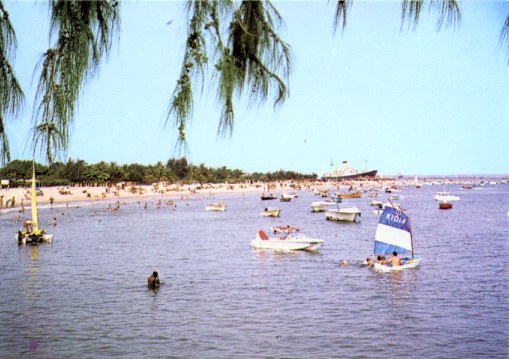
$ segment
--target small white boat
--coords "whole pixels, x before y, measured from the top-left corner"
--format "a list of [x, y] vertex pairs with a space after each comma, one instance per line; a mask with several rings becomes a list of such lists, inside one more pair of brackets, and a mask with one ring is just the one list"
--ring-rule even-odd
[[458, 201], [460, 200], [460, 197], [451, 195], [447, 192], [437, 192], [434, 197], [435, 200], [443, 202]]
[[361, 211], [357, 207], [353, 206], [354, 207], [347, 207], [334, 209], [330, 209], [325, 212], [325, 218], [328, 220], [339, 221], [354, 222], [358, 222], [361, 215]]
[[378, 192], [375, 190], [369, 190], [367, 193], [369, 197], [377, 197]]
[[401, 210], [400, 204], [391, 202], [392, 201], [389, 201], [384, 204], [381, 203], [383, 202], [376, 203], [377, 209], [373, 210], [373, 214], [374, 213], [379, 215], [382, 214], [384, 210], [387, 206], [395, 208]]
[[320, 201], [312, 202], [311, 205], [311, 211], [314, 212], [325, 212], [329, 207], [330, 206], [336, 205], [336, 202], [333, 200], [329, 200], [331, 201]]
[[293, 250], [304, 250], [313, 251], [322, 245], [325, 241], [321, 239], [311, 238], [301, 234], [294, 235], [290, 234], [280, 237], [273, 237], [269, 238], [263, 230], [259, 230], [255, 239], [251, 243], [252, 247], [260, 249], [268, 249], [288, 251]]
[[282, 193], [281, 198], [288, 198], [292, 199], [297, 197], [299, 196], [295, 193]]
[[399, 254], [404, 253], [411, 253], [411, 255], [402, 257], [400, 265], [393, 266], [391, 260], [387, 261], [375, 261], [373, 265], [374, 269], [381, 272], [401, 271], [402, 270], [417, 267], [423, 258], [414, 255], [413, 250], [413, 246], [412, 231], [410, 219], [403, 211], [390, 206], [386, 206], [381, 216], [376, 230], [373, 257], [380, 255], [384, 256], [393, 253]]
[[226, 207], [225, 203], [219, 202], [215, 202], [217, 203], [212, 203], [205, 206], [205, 210], [210, 211], [225, 211]]
[[281, 209], [276, 208], [272, 208], [266, 207], [261, 213], [262, 216], [273, 217], [279, 217], [281, 210]]

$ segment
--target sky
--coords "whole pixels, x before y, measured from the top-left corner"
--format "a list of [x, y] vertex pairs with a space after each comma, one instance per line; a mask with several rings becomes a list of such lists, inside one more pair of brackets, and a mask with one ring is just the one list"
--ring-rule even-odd
[[[461, 1], [462, 20], [459, 27], [436, 29], [436, 14], [424, 11], [415, 30], [401, 27], [401, 1], [363, 1], [355, 0], [349, 14], [345, 31], [332, 32], [336, 1], [273, 1], [286, 23], [279, 35], [292, 46], [293, 60], [289, 97], [282, 106], [274, 108], [271, 100], [260, 106], [249, 106], [244, 97], [235, 101], [235, 129], [230, 137], [218, 138], [216, 133], [221, 113], [214, 88], [207, 86], [194, 99], [193, 119], [186, 132], [189, 150], [187, 157], [192, 164], [239, 169], [248, 172], [267, 172], [281, 169], [321, 175], [345, 161], [358, 170], [377, 169], [380, 175], [413, 175], [509, 174], [509, 68], [506, 48], [500, 48], [499, 40], [501, 27], [509, 13], [509, 1]], [[186, 35], [184, 3], [180, 1], [141, 1], [121, 2], [121, 33], [108, 59], [102, 63], [99, 74], [86, 84], [80, 99], [78, 112], [73, 125], [70, 148], [59, 160], [81, 159], [91, 164], [103, 161], [121, 164], [138, 163], [147, 165], [179, 156], [174, 150], [178, 132], [172, 123], [165, 124], [168, 106], [181, 68]], [[50, 47], [48, 4], [42, 1], [17, 1], [5, 0], [4, 4], [16, 31], [18, 46], [13, 66], [26, 95], [25, 111], [17, 118], [6, 121], [12, 159], [31, 159], [26, 143], [32, 122], [32, 110], [38, 74], [34, 72], [43, 52]]]

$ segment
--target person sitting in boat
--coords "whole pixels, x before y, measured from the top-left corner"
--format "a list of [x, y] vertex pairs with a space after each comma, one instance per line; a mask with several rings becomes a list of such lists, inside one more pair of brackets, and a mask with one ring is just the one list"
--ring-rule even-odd
[[157, 271], [154, 271], [152, 275], [148, 277], [148, 288], [153, 289], [157, 288], [160, 286], [160, 282]]
[[383, 264], [383, 265], [387, 265], [390, 261], [388, 260], [383, 256], [379, 256], [381, 255], [377, 256], [377, 258], [376, 263]]
[[391, 262], [393, 267], [400, 266], [402, 265], [402, 263], [401, 259], [396, 251], [393, 252], [393, 258], [392, 256]]
[[25, 230], [25, 231], [27, 234], [33, 232], [33, 226], [32, 221], [31, 221], [28, 220], [23, 223], [23, 227]]

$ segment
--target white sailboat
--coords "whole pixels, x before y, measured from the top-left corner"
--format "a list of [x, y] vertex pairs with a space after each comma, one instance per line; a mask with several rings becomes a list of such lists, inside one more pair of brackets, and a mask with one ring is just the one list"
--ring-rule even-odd
[[45, 229], [39, 229], [38, 215], [36, 186], [35, 169], [35, 159], [33, 162], [33, 171], [31, 191], [31, 213], [32, 217], [31, 221], [25, 221], [23, 225], [23, 230], [19, 230], [16, 238], [19, 244], [51, 242], [54, 235], [46, 233]]
[[434, 197], [434, 200], [444, 202], [459, 201], [461, 197], [452, 195], [450, 193], [446, 191], [445, 186], [445, 181], [444, 179], [443, 190], [442, 192], [437, 192]]
[[386, 206], [380, 218], [375, 235], [374, 252], [374, 257], [388, 255], [394, 252], [406, 255], [401, 258], [401, 265], [397, 266], [393, 266], [391, 262], [385, 263], [374, 261], [374, 269], [383, 272], [397, 271], [410, 268], [414, 268], [420, 264], [422, 258], [414, 255], [411, 222], [409, 217], [400, 209], [390, 206]]

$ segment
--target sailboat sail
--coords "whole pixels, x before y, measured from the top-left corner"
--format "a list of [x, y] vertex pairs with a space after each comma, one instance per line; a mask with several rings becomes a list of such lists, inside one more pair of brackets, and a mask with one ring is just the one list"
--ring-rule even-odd
[[32, 222], [32, 227], [34, 231], [38, 230], [38, 212], [37, 208], [36, 191], [35, 167], [35, 160], [33, 163], [33, 176], [32, 181], [31, 202]]
[[403, 212], [390, 206], [386, 206], [380, 218], [377, 228], [375, 236], [374, 254], [389, 254], [395, 251], [399, 253], [404, 253], [412, 251], [412, 239], [410, 218]]

